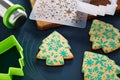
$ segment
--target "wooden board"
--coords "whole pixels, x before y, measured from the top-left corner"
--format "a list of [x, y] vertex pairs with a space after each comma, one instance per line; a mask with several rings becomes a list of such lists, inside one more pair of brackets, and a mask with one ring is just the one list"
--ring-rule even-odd
[[[62, 26], [60, 24], [56, 24], [48, 22], [40, 21], [36, 21], [38, 28], [38, 29], [43, 30], [49, 29], [50, 28]], [[98, 5], [105, 5], [110, 3], [109, 0], [96, 0], [98, 1], [94, 0], [91, 0], [91, 4]], [[120, 0], [118, 0], [118, 4], [117, 2], [118, 6], [116, 10], [116, 13], [119, 13], [120, 11]], [[30, 2], [33, 8], [33, 6], [36, 0], [30, 0]], [[88, 19], [95, 18], [95, 16], [88, 15]]]

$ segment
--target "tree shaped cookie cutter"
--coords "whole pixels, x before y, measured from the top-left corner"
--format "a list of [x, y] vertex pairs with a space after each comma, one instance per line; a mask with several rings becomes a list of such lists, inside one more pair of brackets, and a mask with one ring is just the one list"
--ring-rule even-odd
[[20, 54], [20, 58], [18, 60], [20, 67], [21, 68], [9, 67], [8, 73], [0, 73], [0, 80], [12, 80], [12, 75], [19, 76], [24, 76], [23, 68], [24, 66], [24, 59], [23, 61], [24, 58], [23, 53], [23, 49], [22, 48], [14, 36], [15, 35], [11, 35], [11, 36], [7, 38], [1, 42], [0, 43], [0, 55], [7, 51], [8, 50], [15, 46], [17, 50]]

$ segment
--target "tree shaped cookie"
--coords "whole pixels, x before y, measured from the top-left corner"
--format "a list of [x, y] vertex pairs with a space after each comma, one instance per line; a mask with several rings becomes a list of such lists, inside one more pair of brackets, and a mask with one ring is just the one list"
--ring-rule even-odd
[[37, 55], [37, 59], [41, 59], [45, 60], [46, 58], [46, 65], [53, 66], [57, 66], [65, 64], [64, 63], [64, 59], [72, 59], [74, 57], [72, 53], [70, 51], [71, 48], [69, 44], [68, 43], [68, 42], [62, 35], [55, 31], [48, 36], [48, 37], [43, 40], [41, 46], [39, 48], [40, 50], [38, 54]]
[[116, 75], [119, 74], [120, 74], [120, 67], [116, 65], [114, 61], [108, 58], [107, 56], [96, 53], [86, 51], [84, 54], [83, 64], [82, 67], [82, 71], [84, 74], [84, 80], [120, 80], [118, 76]]
[[50, 52], [47, 56], [46, 61], [46, 65], [51, 66], [57, 66], [64, 65], [64, 59], [62, 55], [55, 52]]
[[92, 45], [92, 49], [95, 50], [102, 48], [105, 53], [108, 53], [120, 48], [120, 35], [119, 30], [114, 27], [113, 26], [113, 25], [106, 23], [103, 22], [98, 20], [94, 20], [93, 22], [89, 33], [90, 37], [90, 41], [93, 42]]

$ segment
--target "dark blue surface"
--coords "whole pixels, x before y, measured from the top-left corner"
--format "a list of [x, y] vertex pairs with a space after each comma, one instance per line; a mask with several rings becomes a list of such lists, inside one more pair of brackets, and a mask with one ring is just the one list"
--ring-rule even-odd
[[[89, 37], [88, 33], [91, 25], [92, 20], [88, 20], [87, 25], [85, 29], [75, 28], [67, 26], [62, 26], [58, 28], [55, 28], [43, 31], [37, 29], [37, 27], [35, 21], [32, 21], [28, 19], [27, 20], [25, 24], [21, 29], [13, 30], [9, 30], [6, 28], [5, 27], [2, 22], [2, 20], [0, 17], [0, 41], [4, 39], [12, 34], [16, 36], [17, 40], [19, 41], [22, 46], [24, 50], [25, 62], [25, 69], [24, 67], [25, 76], [21, 79], [24, 80], [44, 80], [45, 77], [45, 80], [83, 80], [83, 75], [81, 72], [82, 63], [84, 52], [85, 51], [92, 51], [91, 49], [91, 44], [89, 41]], [[69, 43], [73, 49], [71, 50], [74, 55], [75, 58], [72, 60], [67, 60], [65, 61], [65, 65], [61, 67], [48, 67], [45, 65], [45, 61], [37, 60], [36, 59], [36, 54], [37, 54], [39, 50], [38, 48], [44, 38], [54, 31], [55, 30], [62, 34], [69, 42]], [[99, 18], [97, 18], [97, 19], [113, 24], [114, 26], [120, 30], [120, 14], [116, 14], [115, 16], [107, 16]], [[24, 6], [26, 9], [28, 15], [30, 14], [31, 8], [29, 1], [30, 0], [10, 0], [14, 2], [14, 3], [18, 3]], [[120, 50], [119, 50], [107, 55], [111, 59], [115, 60], [115, 61], [119, 66], [120, 64]], [[94, 51], [92, 52], [97, 52], [103, 54], [105, 54], [100, 50], [96, 51]]]

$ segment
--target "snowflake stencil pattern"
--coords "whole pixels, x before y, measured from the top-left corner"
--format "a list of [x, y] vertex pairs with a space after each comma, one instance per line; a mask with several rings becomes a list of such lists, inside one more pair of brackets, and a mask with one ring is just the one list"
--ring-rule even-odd
[[[87, 18], [87, 14], [82, 13], [77, 11], [77, 0], [37, 0], [32, 12], [30, 16], [30, 19], [36, 20], [40, 20], [50, 22], [61, 24], [73, 26], [78, 27], [85, 27], [86, 20]], [[90, 0], [86, 1], [88, 2]]]

